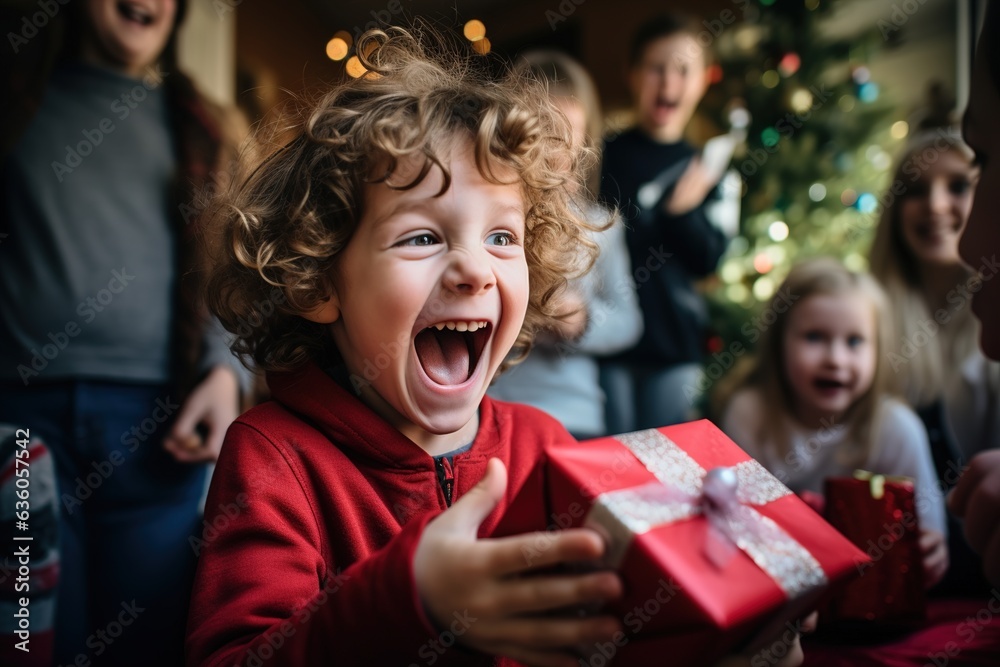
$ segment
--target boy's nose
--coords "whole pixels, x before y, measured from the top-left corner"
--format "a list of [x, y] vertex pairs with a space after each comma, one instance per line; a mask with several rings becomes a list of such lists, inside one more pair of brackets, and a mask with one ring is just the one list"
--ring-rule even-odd
[[466, 295], [474, 295], [488, 290], [495, 285], [496, 280], [488, 260], [466, 249], [457, 249], [452, 251], [452, 258], [444, 276], [444, 281], [446, 288], [454, 292]]
[[671, 96], [679, 95], [684, 86], [685, 78], [684, 74], [674, 68], [667, 68], [660, 79], [661, 91], [664, 95]]

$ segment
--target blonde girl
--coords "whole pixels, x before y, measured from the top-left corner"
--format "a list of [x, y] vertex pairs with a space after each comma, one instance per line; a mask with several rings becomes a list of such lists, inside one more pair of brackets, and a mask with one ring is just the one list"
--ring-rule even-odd
[[777, 318], [761, 339], [760, 355], [745, 375], [729, 386], [736, 388], [727, 398], [721, 424], [724, 431], [794, 491], [821, 492], [825, 477], [849, 475], [857, 468], [915, 478], [927, 586], [937, 583], [947, 568], [947, 551], [944, 546], [945, 516], [923, 424], [908, 406], [890, 396], [886, 389], [888, 362], [884, 353], [893, 333], [885, 294], [871, 276], [852, 272], [832, 258], [817, 258], [795, 265], [769, 306]]

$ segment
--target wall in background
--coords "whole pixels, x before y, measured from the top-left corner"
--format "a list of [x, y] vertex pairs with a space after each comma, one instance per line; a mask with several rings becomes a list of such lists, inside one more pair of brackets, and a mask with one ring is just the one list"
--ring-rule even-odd
[[204, 94], [215, 101], [224, 104], [231, 104], [235, 101], [236, 85], [236, 21], [234, 0], [189, 0], [185, 21], [178, 35], [178, 58], [180, 67], [193, 79]]

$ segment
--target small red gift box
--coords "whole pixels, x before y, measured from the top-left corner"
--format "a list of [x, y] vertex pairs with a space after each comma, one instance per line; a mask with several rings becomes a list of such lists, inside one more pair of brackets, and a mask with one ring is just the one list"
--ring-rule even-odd
[[871, 558], [871, 562], [858, 568], [862, 575], [831, 600], [829, 612], [831, 618], [841, 620], [876, 621], [883, 623], [904, 622], [924, 619], [926, 612], [922, 564], [913, 480], [905, 477], [890, 477], [857, 470], [854, 477], [830, 478], [825, 483], [826, 519]]
[[[587, 524], [605, 535], [609, 541], [608, 564], [617, 569], [624, 581], [625, 597], [609, 607], [621, 620], [625, 631], [614, 646], [600, 647], [603, 658], [627, 665], [706, 664], [739, 648], [779, 614], [789, 619], [813, 610], [830, 586], [850, 578], [867, 558], [709, 421], [701, 421], [587, 441], [576, 446], [553, 446], [515, 498], [494, 535], [517, 534], [546, 528], [558, 530]], [[547, 545], [542, 535], [524, 555], [529, 564]]]

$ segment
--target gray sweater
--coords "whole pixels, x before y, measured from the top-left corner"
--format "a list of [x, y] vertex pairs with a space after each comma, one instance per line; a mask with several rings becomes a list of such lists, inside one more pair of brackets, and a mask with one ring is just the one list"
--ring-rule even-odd
[[[2, 231], [7, 235], [0, 238], [0, 381], [31, 383], [79, 377], [158, 383], [168, 381], [173, 292], [175, 284], [175, 232], [172, 228], [170, 186], [176, 166], [165, 92], [153, 78], [137, 80], [97, 67], [75, 63], [56, 69], [35, 118], [3, 164]], [[228, 356], [222, 337], [215, 332], [207, 356], [217, 361]]]
[[[587, 305], [588, 323], [585, 334], [576, 343], [537, 344], [524, 361], [499, 377], [488, 392], [493, 398], [527, 404], [547, 412], [561, 422], [574, 435], [589, 437], [605, 434], [604, 395], [599, 382], [598, 357], [614, 354], [634, 345], [641, 335], [643, 324], [620, 219], [613, 227], [595, 236], [600, 249], [600, 254], [592, 270], [575, 285], [581, 292]], [[588, 213], [593, 218], [608, 214], [596, 208]]]

